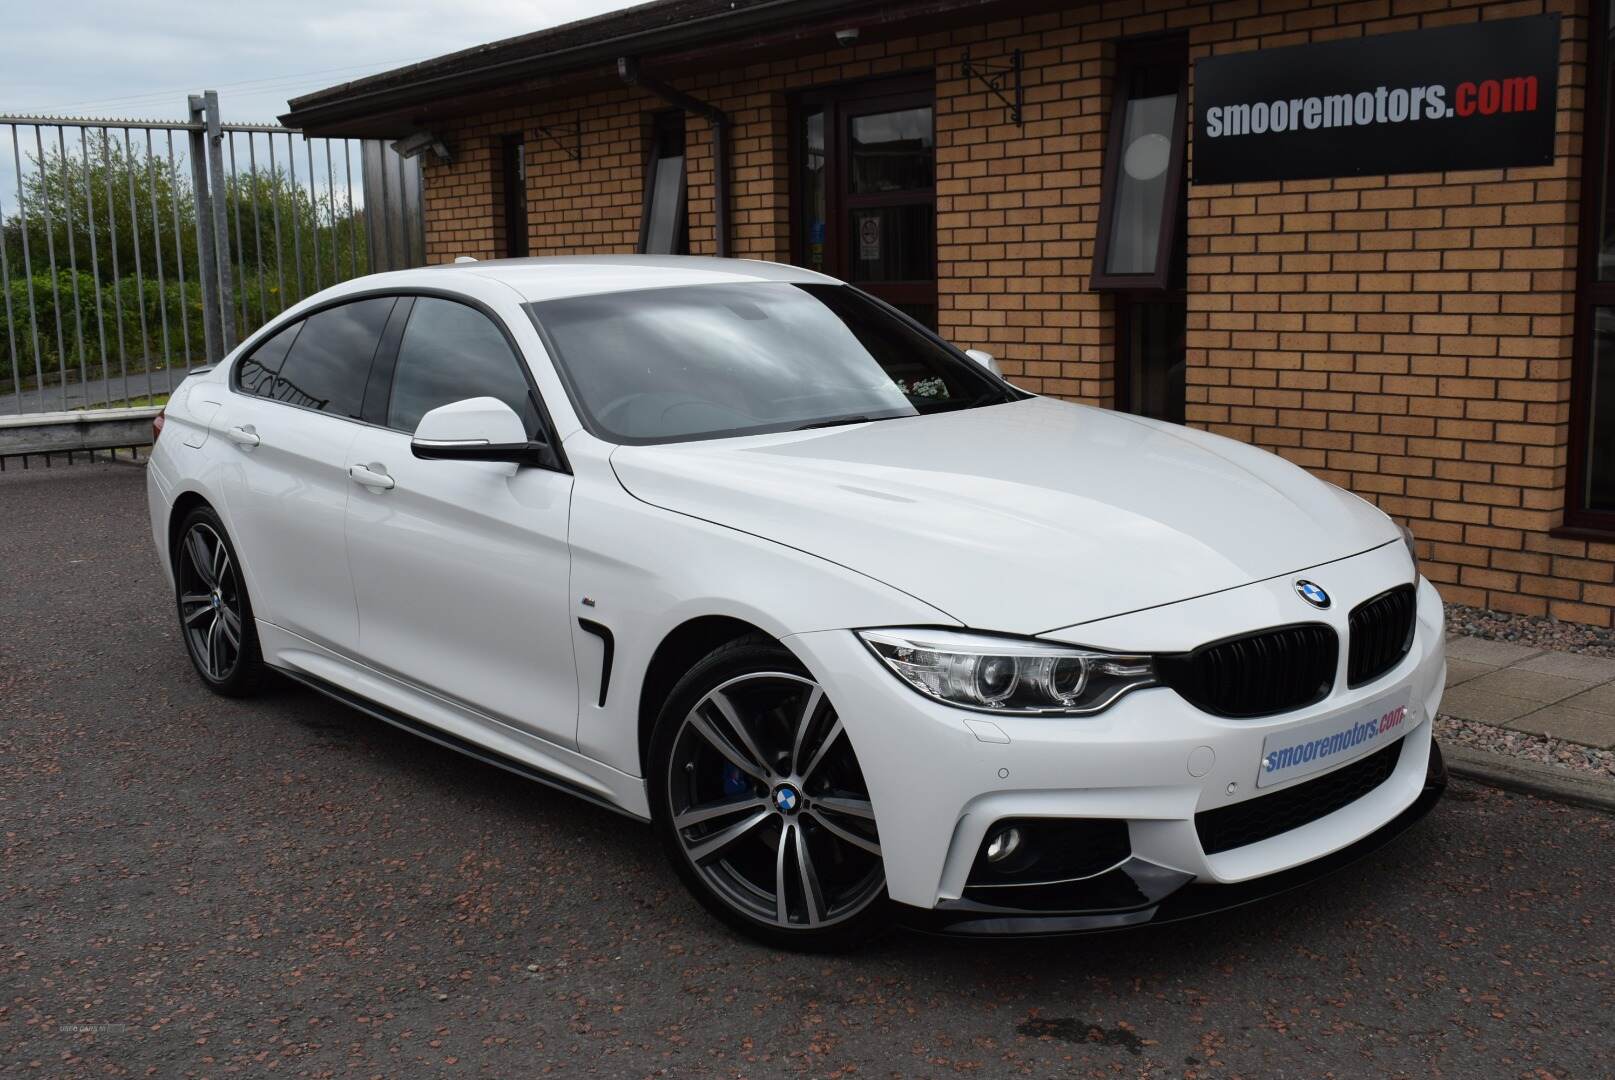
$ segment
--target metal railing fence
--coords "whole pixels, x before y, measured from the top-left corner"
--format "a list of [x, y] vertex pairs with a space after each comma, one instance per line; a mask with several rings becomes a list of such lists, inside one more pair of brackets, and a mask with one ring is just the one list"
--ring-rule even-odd
[[421, 264], [425, 255], [418, 165], [379, 141], [313, 137], [275, 125], [222, 123], [216, 93], [191, 96], [187, 122], [0, 115], [0, 415], [150, 403], [161, 400], [191, 366], [218, 359], [245, 336], [293, 303], [337, 282], [378, 270]]

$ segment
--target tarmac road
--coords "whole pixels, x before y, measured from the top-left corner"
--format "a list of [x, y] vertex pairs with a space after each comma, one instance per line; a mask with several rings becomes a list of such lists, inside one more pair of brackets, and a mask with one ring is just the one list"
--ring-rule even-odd
[[547, 1072], [677, 1076], [1474, 1077], [1615, 1076], [1615, 818], [1458, 783], [1429, 819], [1393, 847], [1327, 881], [1266, 904], [1173, 927], [1071, 940], [978, 943], [900, 934], [857, 955], [825, 958], [768, 952], [719, 928], [683, 893], [645, 828], [414, 738], [289, 685], [246, 704], [210, 697], [189, 671], [149, 539], [141, 468], [124, 464], [6, 471], [0, 492], [0, 1075], [189, 1077], [274, 1072], [295, 1076], [532, 1076]]
[[[155, 370], [150, 373], [149, 387], [147, 373], [129, 374], [126, 381], [115, 372], [107, 379], [93, 378], [87, 383], [70, 381], [64, 390], [59, 384], [16, 392], [9, 378], [0, 382], [0, 417], [22, 414], [71, 410], [89, 407], [121, 406], [126, 399], [167, 394], [169, 373], [165, 370]], [[173, 376], [175, 386], [184, 378], [184, 371], [176, 371]]]

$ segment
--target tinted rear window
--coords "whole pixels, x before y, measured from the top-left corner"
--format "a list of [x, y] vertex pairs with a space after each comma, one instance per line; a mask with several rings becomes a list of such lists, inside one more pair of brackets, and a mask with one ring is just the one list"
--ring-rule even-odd
[[[365, 387], [376, 348], [396, 298], [378, 297], [336, 306], [307, 317], [273, 383], [273, 399], [353, 419], [361, 419]], [[247, 375], [244, 364], [242, 375], [243, 387]]]
[[282, 389], [279, 380], [279, 374], [291, 347], [304, 325], [299, 321], [286, 327], [261, 344], [239, 364], [236, 375], [238, 387], [245, 393], [273, 399], [277, 397], [277, 390]]

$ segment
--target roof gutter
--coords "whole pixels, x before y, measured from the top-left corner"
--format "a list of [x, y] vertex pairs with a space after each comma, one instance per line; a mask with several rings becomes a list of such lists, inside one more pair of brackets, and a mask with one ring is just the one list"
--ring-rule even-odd
[[[481, 63], [468, 57], [460, 63], [446, 63], [437, 71], [403, 69], [389, 74], [399, 79], [384, 85], [320, 91], [289, 102], [290, 110], [279, 119], [290, 127], [317, 128], [385, 111], [430, 102], [443, 96], [445, 90], [458, 94], [518, 80], [611, 62], [631, 44], [639, 53], [710, 42], [714, 33], [741, 35], [781, 24], [858, 7], [860, 0], [765, 0], [737, 11], [726, 11], [666, 27], [631, 31], [534, 55], [498, 56], [498, 51]], [[423, 67], [437, 66], [429, 61]]]
[[728, 257], [730, 252], [729, 176], [730, 154], [729, 149], [731, 120], [725, 112], [712, 105], [640, 73], [637, 60], [627, 55], [617, 58], [618, 75], [627, 85], [640, 88], [685, 111], [705, 118], [711, 126], [713, 133], [716, 253], [717, 257]]

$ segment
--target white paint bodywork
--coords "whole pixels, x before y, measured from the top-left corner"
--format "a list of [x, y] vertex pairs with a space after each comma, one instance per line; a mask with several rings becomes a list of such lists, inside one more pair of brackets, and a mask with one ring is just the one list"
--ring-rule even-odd
[[432, 409], [421, 417], [413, 436], [414, 440], [449, 443], [466, 441], [485, 443], [521, 443], [527, 438], [522, 422], [510, 406], [495, 398], [479, 397], [455, 402]]
[[[429, 290], [474, 299], [502, 322], [531, 369], [571, 471], [413, 458], [406, 434], [238, 394], [229, 370], [260, 335], [174, 394], [148, 472], [153, 534], [166, 571], [175, 503], [204, 498], [222, 517], [241, 558], [267, 662], [323, 681], [544, 771], [636, 816], [649, 816], [640, 746], [640, 685], [656, 647], [686, 621], [717, 615], [744, 621], [779, 639], [800, 658], [837, 706], [871, 789], [892, 898], [925, 908], [959, 895], [970, 860], [990, 821], [1019, 814], [1126, 817], [1136, 855], [1214, 881], [1240, 881], [1315, 859], [1379, 828], [1412, 802], [1421, 788], [1444, 671], [1440, 598], [1421, 581], [1416, 646], [1395, 671], [1355, 691], [1340, 677], [1330, 698], [1306, 710], [1253, 722], [1213, 718], [1162, 687], [1139, 691], [1087, 718], [989, 717], [929, 701], [899, 681], [856, 639], [853, 628], [922, 625], [1013, 633], [1126, 652], [1178, 652], [1226, 636], [1309, 619], [1344, 628], [1352, 605], [1417, 576], [1393, 522], [1368, 504], [1263, 451], [1198, 431], [1041, 398], [975, 410], [820, 430], [651, 446], [614, 446], [585, 431], [522, 304], [555, 297], [708, 282], [831, 280], [780, 264], [662, 257], [603, 257], [475, 263], [373, 276], [335, 287], [290, 311], [365, 292]], [[1251, 797], [1264, 738], [1390, 696], [1406, 697], [1417, 724], [1393, 780], [1337, 813], [1277, 838], [1207, 858], [1194, 837], [1194, 812]], [[599, 705], [602, 641], [579, 627], [579, 617], [609, 626], [616, 640], [610, 692]], [[1331, 610], [1314, 612], [1291, 585], [1303, 570], [1335, 597]], [[349, 477], [354, 465], [394, 481], [387, 489]], [[1189, 756], [1204, 746], [1215, 763], [1191, 776]]]

